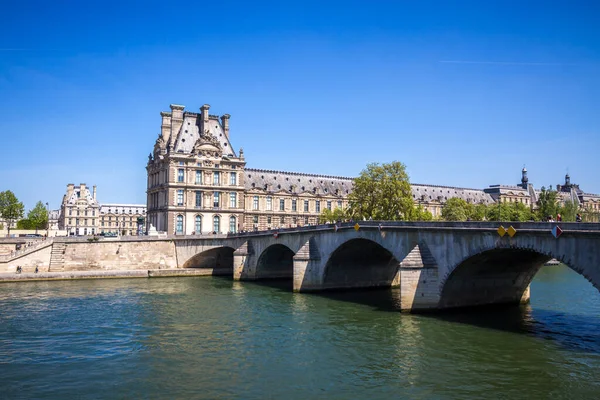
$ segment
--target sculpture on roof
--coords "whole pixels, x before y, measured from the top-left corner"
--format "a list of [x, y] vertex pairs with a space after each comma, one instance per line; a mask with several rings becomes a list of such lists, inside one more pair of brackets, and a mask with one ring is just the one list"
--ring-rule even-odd
[[[160, 133], [155, 143], [153, 153], [155, 158], [166, 150], [166, 143]], [[149, 161], [151, 161], [150, 158]]]
[[207, 129], [205, 132], [201, 133], [200, 137], [196, 142], [192, 150], [192, 154], [205, 157], [221, 157], [223, 153], [221, 145], [216, 137], [211, 134]]

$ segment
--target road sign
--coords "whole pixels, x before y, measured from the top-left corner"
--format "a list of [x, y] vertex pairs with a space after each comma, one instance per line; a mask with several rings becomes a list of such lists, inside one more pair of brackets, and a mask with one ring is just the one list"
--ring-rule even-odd
[[274, 238], [278, 238], [278, 232], [276, 232], [273, 234]]
[[563, 230], [557, 225], [558, 226], [553, 227], [551, 231], [553, 236], [558, 239], [563, 232]]
[[502, 237], [507, 233], [506, 229], [501, 225], [497, 230], [498, 234]]
[[360, 228], [360, 227], [358, 223], [357, 222], [354, 226], [354, 228], [357, 232]]
[[512, 226], [510, 226], [507, 230], [508, 235], [512, 238], [517, 232], [515, 228]]

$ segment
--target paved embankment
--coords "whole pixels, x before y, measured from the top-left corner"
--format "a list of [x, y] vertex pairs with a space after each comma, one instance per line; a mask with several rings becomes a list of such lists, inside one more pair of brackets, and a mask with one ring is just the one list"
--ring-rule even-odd
[[14, 273], [0, 273], [0, 282], [37, 281], [83, 279], [140, 278], [181, 277], [198, 276], [231, 275], [231, 269], [207, 269], [171, 269], [137, 270], [83, 271], [57, 272], [23, 273], [20, 274]]

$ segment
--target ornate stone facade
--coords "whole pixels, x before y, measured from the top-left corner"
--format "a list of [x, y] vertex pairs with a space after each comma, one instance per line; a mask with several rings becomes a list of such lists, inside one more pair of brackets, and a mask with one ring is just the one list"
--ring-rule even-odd
[[[198, 234], [235, 232], [241, 230], [261, 230], [273, 228], [312, 225], [318, 223], [318, 218], [324, 208], [348, 207], [347, 198], [353, 187], [353, 178], [245, 168], [246, 162], [242, 148], [237, 153], [231, 145], [229, 129], [230, 114], [226, 114], [220, 117], [208, 114], [209, 105], [203, 105], [198, 113], [186, 111], [184, 106], [171, 104], [171, 112], [161, 112], [162, 121], [160, 133], [148, 158], [147, 168], [147, 203], [148, 207], [147, 230], [151, 225], [158, 230], [172, 234]], [[432, 213], [435, 218], [440, 217], [443, 205], [449, 198], [458, 197], [470, 203], [520, 202], [534, 208], [538, 192], [528, 182], [527, 171], [523, 168], [521, 184], [515, 186], [493, 185], [484, 190], [432, 185], [412, 184], [413, 201]], [[581, 204], [590, 203], [600, 208], [600, 196], [582, 193], [577, 196]]]
[[99, 233], [116, 233], [120, 235], [137, 235], [140, 230], [140, 225], [145, 225], [144, 221], [146, 217], [146, 205], [142, 204], [102, 204], [100, 208], [99, 227]]
[[98, 233], [98, 227], [99, 205], [96, 199], [96, 185], [91, 192], [86, 184], [82, 183], [77, 187], [71, 183], [67, 185], [67, 191], [63, 198], [60, 211], [59, 224], [59, 229], [67, 231], [67, 235], [86, 235]]

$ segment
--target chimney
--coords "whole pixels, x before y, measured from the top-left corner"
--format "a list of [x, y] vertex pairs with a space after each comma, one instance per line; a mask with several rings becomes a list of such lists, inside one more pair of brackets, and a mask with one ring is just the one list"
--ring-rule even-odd
[[162, 139], [163, 139], [165, 143], [167, 143], [170, 137], [171, 132], [170, 127], [171, 129], [171, 117], [172, 113], [166, 112], [161, 112], [160, 114], [162, 118], [161, 131]]
[[229, 139], [229, 123], [230, 115], [228, 114], [224, 114], [221, 118], [222, 126], [226, 137]]
[[84, 183], [80, 183], [80, 189], [79, 196], [77, 197], [82, 198], [84, 197], [84, 193], [86, 186], [86, 184]]
[[207, 123], [209, 119], [209, 115], [208, 112], [210, 108], [210, 105], [206, 104], [205, 104], [200, 108], [201, 112], [202, 121], [205, 123]]
[[172, 111], [171, 114], [171, 127], [170, 131], [171, 141], [171, 147], [174, 147], [174, 142], [176, 138], [183, 123], [183, 112], [186, 106], [181, 105], [171, 104], [170, 107]]
[[69, 183], [68, 185], [67, 183], [67, 192], [68, 194], [72, 194], [74, 190], [74, 185], [73, 183]]
[[95, 184], [93, 187], [93, 199], [96, 200], [96, 190], [97, 188]]

